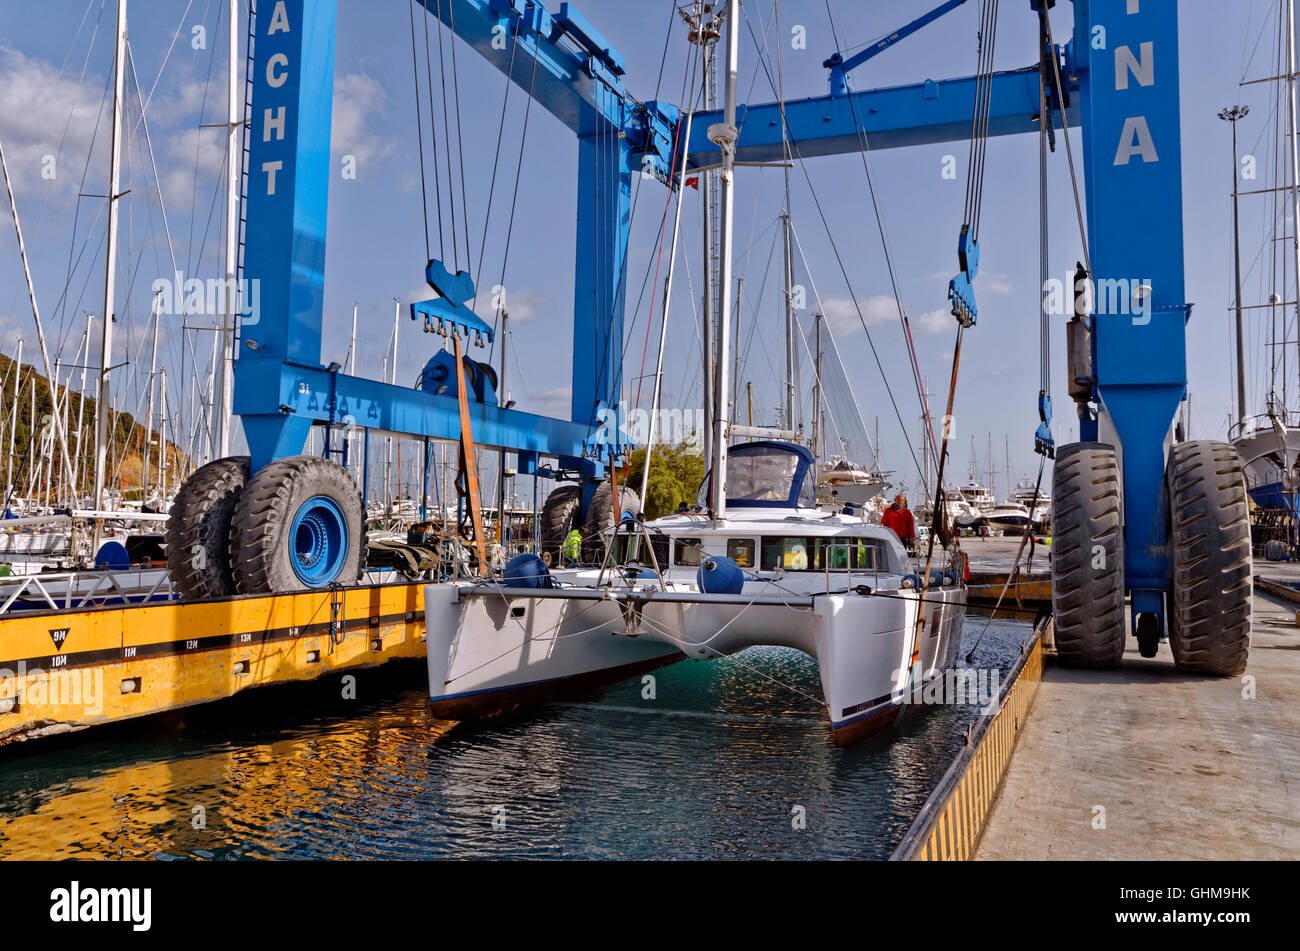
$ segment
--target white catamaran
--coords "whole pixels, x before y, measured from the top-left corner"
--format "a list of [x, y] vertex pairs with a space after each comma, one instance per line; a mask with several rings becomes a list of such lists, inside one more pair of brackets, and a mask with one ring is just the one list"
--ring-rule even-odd
[[[687, 657], [712, 660], [758, 645], [793, 647], [816, 658], [834, 740], [845, 745], [888, 726], [921, 688], [957, 662], [967, 595], [958, 553], [925, 580], [909, 572], [906, 552], [893, 532], [855, 515], [817, 508], [817, 466], [813, 453], [777, 431], [734, 425], [729, 418], [730, 331], [739, 0], [729, 0], [724, 121], [709, 128], [709, 138], [721, 148], [721, 240], [716, 375], [712, 413], [711, 466], [700, 487], [695, 511], [644, 522], [626, 514], [610, 532], [601, 567], [551, 570], [535, 555], [520, 554], [507, 565], [500, 580], [430, 585], [424, 588], [430, 694], [434, 715], [456, 721], [498, 713], [566, 688], [610, 682]], [[759, 440], [730, 445], [730, 440], [756, 436]]]
[[[687, 657], [702, 660], [730, 655], [754, 645], [794, 647], [817, 659], [832, 731], [838, 745], [853, 742], [890, 725], [914, 693], [957, 662], [967, 591], [954, 564], [933, 575], [931, 587], [922, 588], [895, 533], [856, 516], [829, 514], [815, 507], [812, 454], [804, 447], [782, 442], [755, 442], [732, 447], [727, 458], [725, 516], [681, 513], [643, 524], [627, 518], [613, 537], [611, 556], [603, 567], [549, 570], [525, 554], [509, 566], [501, 583], [429, 585], [425, 591], [431, 702], [436, 717], [460, 720], [503, 712], [566, 688], [604, 684]], [[702, 503], [712, 488], [708, 477], [700, 489]]]

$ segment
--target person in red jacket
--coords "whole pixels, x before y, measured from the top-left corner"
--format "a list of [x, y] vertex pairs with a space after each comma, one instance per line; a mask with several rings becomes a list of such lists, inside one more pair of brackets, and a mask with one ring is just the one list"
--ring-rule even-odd
[[894, 531], [906, 548], [913, 549], [915, 541], [915, 526], [913, 516], [907, 506], [906, 498], [901, 493], [894, 498], [892, 504], [883, 512], [881, 525]]

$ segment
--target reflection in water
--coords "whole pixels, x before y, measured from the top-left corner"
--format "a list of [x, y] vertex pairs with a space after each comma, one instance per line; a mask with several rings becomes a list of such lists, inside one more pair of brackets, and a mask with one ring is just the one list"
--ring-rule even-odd
[[[182, 725], [153, 723], [88, 734], [56, 749], [8, 756], [0, 765], [0, 856], [7, 858], [346, 858], [559, 857], [614, 858], [887, 857], [957, 749], [974, 707], [940, 707], [911, 718], [885, 737], [839, 751], [830, 743], [815, 662], [796, 651], [756, 647], [729, 661], [683, 662], [656, 672], [655, 700], [643, 700], [640, 679], [489, 725], [451, 727], [429, 717], [419, 671], [409, 667], [400, 684], [389, 673], [361, 681], [361, 701], [340, 701], [331, 686], [280, 689], [190, 712]], [[1007, 669], [1030, 630], [1025, 623], [994, 621], [971, 664]], [[971, 643], [986, 622], [971, 618], [965, 635]], [[791, 828], [797, 805], [804, 808], [806, 828]]]

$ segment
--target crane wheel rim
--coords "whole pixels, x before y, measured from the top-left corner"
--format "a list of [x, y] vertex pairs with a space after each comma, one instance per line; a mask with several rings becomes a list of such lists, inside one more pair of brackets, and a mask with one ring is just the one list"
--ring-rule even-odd
[[346, 559], [348, 547], [348, 527], [343, 511], [334, 499], [322, 494], [308, 499], [300, 506], [293, 519], [289, 533], [290, 563], [295, 574], [304, 584], [313, 587], [320, 587], [336, 579]]

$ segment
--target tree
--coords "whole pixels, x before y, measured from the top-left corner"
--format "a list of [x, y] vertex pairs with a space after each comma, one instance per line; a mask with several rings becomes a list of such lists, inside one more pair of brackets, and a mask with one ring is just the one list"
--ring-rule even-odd
[[[642, 508], [648, 521], [675, 512], [683, 501], [693, 503], [699, 486], [704, 476], [704, 459], [684, 446], [657, 446], [652, 454], [650, 473]], [[643, 447], [632, 452], [624, 483], [639, 492], [645, 464], [646, 451]]]

